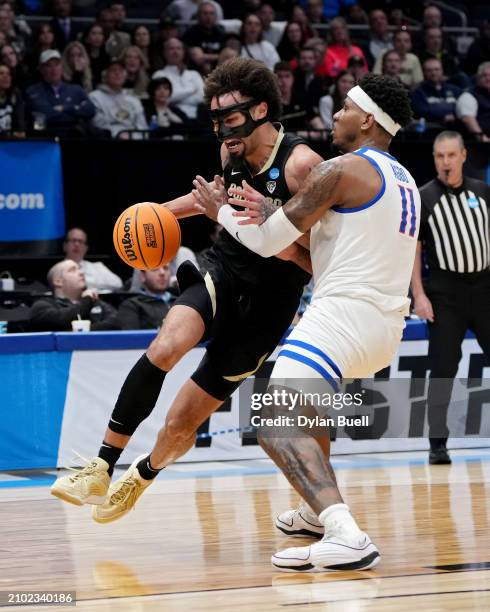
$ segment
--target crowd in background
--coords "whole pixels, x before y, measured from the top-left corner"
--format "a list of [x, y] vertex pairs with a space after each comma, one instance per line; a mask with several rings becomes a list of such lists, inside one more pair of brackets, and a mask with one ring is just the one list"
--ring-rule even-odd
[[[347, 91], [368, 71], [387, 74], [399, 79], [411, 93], [415, 119], [412, 129], [422, 131], [429, 128], [457, 127], [481, 142], [490, 140], [490, 7], [478, 16], [479, 35], [474, 37], [448, 32], [441, 9], [432, 4], [360, 0], [321, 0], [277, 1], [245, 0], [239, 4], [226, 0], [179, 0], [130, 4], [131, 11], [137, 16], [139, 5], [154, 5], [158, 25], [127, 24], [127, 4], [117, 0], [103, 4], [73, 0], [28, 1], [0, 0], [0, 133], [14, 137], [50, 132], [63, 136], [127, 138], [136, 131], [158, 135], [184, 134], [193, 129], [209, 130], [209, 121], [203, 101], [203, 80], [215, 66], [237, 56], [252, 57], [263, 62], [277, 74], [283, 105], [282, 122], [288, 130], [307, 131], [310, 137], [325, 138], [332, 124], [332, 117], [341, 107]], [[81, 22], [73, 17], [89, 4], [94, 16]]]

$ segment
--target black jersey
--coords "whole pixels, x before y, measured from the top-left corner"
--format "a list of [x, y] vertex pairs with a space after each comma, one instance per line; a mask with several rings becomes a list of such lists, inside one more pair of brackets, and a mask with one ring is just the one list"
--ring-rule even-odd
[[[311, 276], [294, 263], [281, 260], [275, 257], [264, 258], [251, 251], [223, 230], [213, 248], [217, 255], [224, 260], [226, 267], [241, 280], [246, 283], [255, 285], [265, 282], [284, 289], [306, 285]], [[288, 188], [285, 176], [285, 167], [288, 159], [294, 148], [299, 144], [305, 144], [304, 140], [294, 135], [284, 133], [281, 125], [275, 148], [263, 169], [256, 175], [252, 175], [245, 162], [238, 166], [227, 165], [223, 171], [225, 186], [227, 191], [232, 187], [241, 186], [244, 179], [252, 186], [278, 207], [286, 203], [292, 196]]]

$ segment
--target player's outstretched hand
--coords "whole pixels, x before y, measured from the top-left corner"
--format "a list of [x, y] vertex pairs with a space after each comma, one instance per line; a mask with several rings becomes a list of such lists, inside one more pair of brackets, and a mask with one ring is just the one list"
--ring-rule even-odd
[[419, 318], [427, 320], [430, 322], [434, 322], [434, 314], [432, 305], [430, 301], [426, 295], [418, 297], [414, 299], [414, 309], [416, 314]]
[[217, 174], [212, 182], [207, 182], [202, 176], [197, 175], [193, 182], [195, 189], [191, 190], [195, 200], [195, 209], [204, 214], [216, 222], [219, 209], [227, 203], [227, 196], [223, 181]]
[[230, 197], [227, 202], [232, 205], [243, 207], [246, 210], [233, 212], [233, 216], [245, 218], [238, 225], [248, 225], [252, 224], [259, 225], [263, 223], [277, 208], [259, 192], [252, 187], [244, 180], [241, 187], [230, 188], [229, 193]]

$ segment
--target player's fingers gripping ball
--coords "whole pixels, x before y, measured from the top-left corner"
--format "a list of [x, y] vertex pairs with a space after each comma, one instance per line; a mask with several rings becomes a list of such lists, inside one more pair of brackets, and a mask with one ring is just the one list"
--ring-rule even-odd
[[155, 269], [170, 262], [175, 256], [181, 244], [181, 236], [180, 225], [173, 213], [163, 206], [153, 203], [144, 202], [132, 205], [123, 212], [116, 221], [113, 233], [114, 246], [121, 259], [131, 267], [142, 270], [148, 270]]

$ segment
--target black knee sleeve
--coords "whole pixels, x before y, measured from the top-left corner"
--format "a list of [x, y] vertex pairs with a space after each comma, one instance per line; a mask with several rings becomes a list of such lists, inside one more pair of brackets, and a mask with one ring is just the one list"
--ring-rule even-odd
[[151, 413], [159, 396], [166, 373], [150, 362], [145, 353], [133, 367], [126, 379], [122, 387], [109, 423], [109, 428], [116, 433], [127, 435], [132, 435], [142, 421], [146, 419]]

